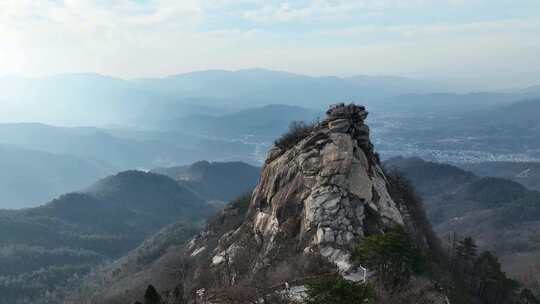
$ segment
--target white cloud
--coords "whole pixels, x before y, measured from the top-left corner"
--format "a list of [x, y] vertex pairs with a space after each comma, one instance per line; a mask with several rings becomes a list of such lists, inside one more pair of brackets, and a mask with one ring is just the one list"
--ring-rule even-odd
[[489, 21], [479, 21], [463, 23], [437, 23], [424, 25], [408, 24], [384, 26], [371, 24], [357, 26], [326, 29], [311, 31], [314, 36], [337, 37], [347, 39], [361, 38], [367, 35], [371, 35], [375, 37], [386, 37], [387, 34], [393, 34], [392, 39], [398, 37], [413, 38], [447, 37], [450, 35], [459, 35], [463, 36], [470, 35], [490, 34], [495, 32], [500, 33], [535, 33], [540, 34], [540, 19], [508, 19]]
[[338, 20], [358, 18], [391, 13], [392, 12], [413, 9], [419, 11], [429, 9], [441, 9], [452, 7], [469, 6], [474, 3], [482, 3], [482, 0], [378, 0], [324, 0], [302, 1], [270, 1], [264, 1], [265, 4], [243, 13], [244, 17], [253, 21], [265, 23], [310, 20]]
[[[319, 74], [384, 73], [426, 75], [447, 73], [452, 76], [465, 76], [471, 73], [490, 75], [496, 70], [504, 70], [515, 74], [524, 73], [540, 64], [535, 53], [540, 53], [540, 11], [524, 10], [539, 2], [524, 0], [522, 10], [505, 11], [501, 19], [491, 13], [468, 18], [474, 8], [500, 5], [506, 7], [511, 5], [511, 0], [312, 0], [283, 1], [267, 0], [153, 0], [144, 1], [122, 0], [0, 0], [0, 72], [33, 75], [73, 72], [96, 72], [127, 77], [164, 75], [204, 68], [237, 68], [261, 67]], [[447, 11], [464, 14], [462, 20], [430, 21], [416, 22], [415, 17], [424, 17]], [[473, 71], [468, 70], [470, 66], [477, 66]]]

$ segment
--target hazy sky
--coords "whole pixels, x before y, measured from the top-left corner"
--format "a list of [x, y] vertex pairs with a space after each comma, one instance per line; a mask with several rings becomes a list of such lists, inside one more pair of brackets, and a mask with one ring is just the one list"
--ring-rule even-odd
[[318, 75], [323, 74], [347, 75], [356, 74], [392, 74], [422, 77], [448, 77], [511, 80], [521, 84], [540, 83], [540, 0], [326, 0], [302, 1], [240, 0], [0, 0], [0, 74], [44, 75], [71, 72], [95, 72], [124, 77], [159, 76], [210, 68], [236, 69], [258, 67]]

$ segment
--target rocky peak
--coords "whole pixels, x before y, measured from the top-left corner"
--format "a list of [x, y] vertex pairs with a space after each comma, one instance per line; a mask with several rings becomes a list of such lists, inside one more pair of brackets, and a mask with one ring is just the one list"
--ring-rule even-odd
[[359, 125], [364, 125], [364, 120], [368, 117], [368, 112], [366, 111], [364, 106], [360, 106], [353, 104], [346, 105], [343, 103], [339, 103], [330, 106], [328, 110], [326, 111], [327, 117], [325, 120], [326, 122], [345, 123], [350, 126]]
[[370, 141], [369, 127], [364, 122], [368, 115], [368, 113], [364, 106], [360, 106], [353, 104], [346, 105], [341, 103], [330, 106], [330, 107], [326, 113], [327, 117], [321, 124], [323, 128], [327, 127], [330, 132], [345, 133], [350, 134], [353, 139], [357, 141], [358, 146], [362, 148], [370, 157], [373, 153], [373, 146]]
[[275, 146], [270, 149], [258, 183], [252, 195], [245, 221], [233, 230], [218, 236], [209, 231], [202, 232], [190, 245], [186, 254], [194, 258], [204, 252], [209, 265], [216, 278], [228, 277], [228, 281], [252, 277], [265, 273], [289, 259], [306, 255], [318, 255], [332, 263], [343, 273], [353, 272], [349, 259], [353, 243], [365, 235], [376, 233], [396, 224], [404, 224], [406, 219], [388, 192], [386, 180], [369, 138], [369, 127], [364, 123], [368, 114], [364, 107], [353, 104], [337, 104], [330, 107], [324, 120], [314, 126], [295, 144], [287, 148]]
[[265, 261], [271, 260], [273, 250], [277, 247], [276, 240], [283, 239], [294, 239], [297, 247], [288, 249], [306, 253], [311, 252], [318, 252], [339, 266], [345, 271], [349, 270], [349, 254], [353, 241], [367, 234], [383, 230], [387, 226], [405, 223], [400, 211], [390, 196], [386, 186], [386, 179], [380, 166], [369, 137], [369, 128], [364, 122], [368, 114], [364, 107], [353, 104], [337, 104], [330, 107], [324, 120], [314, 127], [311, 133], [291, 148], [276, 155], [277, 146], [269, 152], [269, 160], [263, 168], [260, 180], [253, 194], [249, 213], [254, 235], [257, 236], [262, 248], [261, 255], [265, 257], [260, 260], [257, 267], [266, 267]]

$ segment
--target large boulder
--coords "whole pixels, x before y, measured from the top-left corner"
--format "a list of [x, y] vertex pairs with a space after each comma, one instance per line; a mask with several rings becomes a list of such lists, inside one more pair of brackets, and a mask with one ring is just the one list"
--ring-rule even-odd
[[202, 232], [192, 243], [186, 251], [187, 256], [198, 256], [204, 249], [207, 262], [198, 265], [207, 265], [217, 278], [229, 277], [229, 281], [256, 277], [295, 257], [319, 255], [338, 268], [345, 275], [354, 271], [349, 259], [354, 241], [366, 235], [381, 232], [394, 225], [407, 223], [406, 217], [387, 189], [387, 181], [369, 138], [369, 128], [363, 123], [367, 116], [364, 106], [337, 104], [328, 109], [326, 119], [314, 126], [311, 132], [291, 147], [283, 148], [275, 146], [270, 149], [257, 186], [252, 195], [246, 219], [240, 227], [222, 236], [213, 248], [208, 247], [209, 233]]

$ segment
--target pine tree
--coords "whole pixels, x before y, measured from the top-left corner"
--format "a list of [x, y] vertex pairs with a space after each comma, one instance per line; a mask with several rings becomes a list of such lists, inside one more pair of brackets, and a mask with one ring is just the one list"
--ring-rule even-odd
[[481, 254], [475, 262], [473, 270], [476, 275], [473, 289], [475, 293], [487, 303], [493, 304], [506, 303], [510, 303], [515, 291], [519, 288], [519, 284], [514, 280], [507, 278], [506, 274], [501, 269], [501, 265], [497, 258], [492, 254], [487, 251]]
[[400, 287], [405, 285], [409, 282], [411, 275], [422, 273], [425, 269], [425, 258], [422, 253], [416, 245], [410, 238], [405, 230], [402, 226], [397, 226], [387, 231], [383, 234], [377, 234], [365, 238], [354, 248], [353, 257], [355, 264], [361, 265], [377, 272], [378, 277], [389, 290], [396, 290]]
[[474, 273], [472, 270], [475, 259], [477, 255], [477, 246], [474, 241], [471, 237], [467, 237], [460, 241], [459, 241], [456, 247], [455, 260], [455, 265], [454, 269], [456, 272], [457, 276], [462, 278], [465, 283], [470, 285], [474, 283], [473, 282]]
[[476, 245], [474, 240], [470, 237], [468, 237], [463, 240], [462, 245], [464, 249], [464, 254], [472, 260], [477, 254], [477, 245]]
[[161, 297], [155, 288], [151, 285], [149, 285], [146, 290], [145, 294], [144, 295], [144, 304], [161, 304]]

